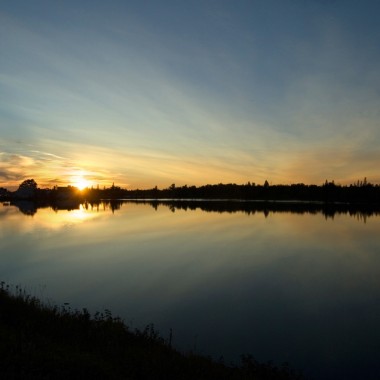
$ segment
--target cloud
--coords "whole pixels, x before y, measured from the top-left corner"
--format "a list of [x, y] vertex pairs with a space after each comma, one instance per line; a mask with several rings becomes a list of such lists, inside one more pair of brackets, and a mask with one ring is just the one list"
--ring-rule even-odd
[[0, 170], [0, 177], [2, 181], [8, 182], [12, 181], [12, 182], [17, 180], [17, 181], [21, 179], [20, 176], [7, 170]]
[[51, 153], [38, 151], [39, 150], [32, 150], [29, 152], [34, 153], [35, 153], [42, 156], [41, 158], [41, 160], [43, 156], [47, 156], [47, 160], [52, 158], [55, 159], [64, 160], [64, 157], [59, 156]]
[[[73, 161], [69, 158], [64, 158], [63, 156], [48, 152], [44, 152], [37, 150], [31, 150], [25, 149], [22, 154], [2, 152], [0, 156], [0, 178], [5, 182], [7, 186], [15, 187], [23, 180], [30, 178], [36, 179], [41, 187], [53, 184], [71, 184], [73, 177], [81, 173], [87, 176], [89, 180], [104, 178], [104, 176], [94, 171], [85, 170], [80, 164]], [[57, 173], [59, 177], [57, 178]]]

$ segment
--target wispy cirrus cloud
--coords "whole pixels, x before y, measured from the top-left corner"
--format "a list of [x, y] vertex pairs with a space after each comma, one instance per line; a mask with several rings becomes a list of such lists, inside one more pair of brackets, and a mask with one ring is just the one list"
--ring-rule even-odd
[[23, 149], [22, 153], [1, 151], [0, 156], [0, 181], [9, 187], [13, 188], [18, 186], [22, 181], [28, 178], [36, 178], [40, 187], [56, 185], [67, 185], [73, 183], [73, 179], [79, 175], [86, 176], [89, 181], [103, 181], [105, 177], [102, 173], [86, 169], [85, 165], [76, 162], [69, 158], [52, 153], [33, 149]]

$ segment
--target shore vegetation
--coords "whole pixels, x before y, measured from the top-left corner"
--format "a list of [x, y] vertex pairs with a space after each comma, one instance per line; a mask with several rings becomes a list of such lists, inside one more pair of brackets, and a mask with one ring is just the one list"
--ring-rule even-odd
[[138, 379], [150, 380], [171, 379], [181, 380], [192, 379], [231, 379], [258, 379], [299, 380], [305, 378], [285, 364], [279, 367], [269, 363], [259, 363], [251, 355], [242, 356], [240, 365], [227, 365], [221, 360], [217, 361], [191, 352], [184, 353], [172, 348], [171, 336], [167, 339], [162, 338], [151, 324], [143, 330], [132, 330], [119, 318], [113, 316], [109, 310], [91, 315], [87, 309], [73, 310], [66, 304], [60, 307], [45, 304], [35, 297], [28, 295], [21, 287], [11, 288], [2, 281], [0, 288], [0, 378], [5, 379]]
[[327, 180], [322, 185], [309, 185], [301, 183], [288, 185], [272, 185], [266, 180], [263, 185], [249, 182], [245, 184], [209, 184], [202, 186], [177, 186], [173, 184], [166, 188], [160, 189], [156, 187], [149, 189], [127, 189], [113, 185], [107, 188], [91, 187], [80, 189], [74, 186], [46, 188], [39, 188], [34, 179], [27, 179], [22, 182], [17, 190], [12, 192], [0, 186], [0, 201], [19, 200], [28, 200], [50, 202], [77, 200], [82, 202], [87, 201], [91, 202], [103, 200], [122, 199], [171, 199], [194, 200], [201, 199], [208, 200], [249, 200], [272, 201], [301, 201], [333, 203], [367, 204], [380, 205], [380, 185], [370, 183], [365, 179], [352, 184], [343, 186]]

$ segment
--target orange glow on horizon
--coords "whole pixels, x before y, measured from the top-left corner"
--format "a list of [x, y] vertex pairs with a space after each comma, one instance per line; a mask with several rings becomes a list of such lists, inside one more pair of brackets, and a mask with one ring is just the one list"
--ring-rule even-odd
[[77, 188], [82, 191], [83, 190], [91, 186], [91, 183], [86, 179], [82, 176], [78, 176], [78, 177], [73, 178], [72, 182], [72, 186], [76, 187]]

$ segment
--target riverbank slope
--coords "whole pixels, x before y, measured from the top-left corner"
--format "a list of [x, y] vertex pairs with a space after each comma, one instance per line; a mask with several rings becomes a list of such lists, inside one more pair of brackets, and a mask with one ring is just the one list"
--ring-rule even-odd
[[143, 331], [132, 331], [118, 318], [113, 317], [107, 310], [92, 317], [87, 310], [71, 310], [66, 304], [61, 307], [45, 305], [36, 298], [28, 295], [18, 287], [11, 292], [8, 286], [1, 282], [0, 293], [0, 377], [6, 379], [156, 379], [232, 379], [303, 379], [301, 375], [297, 374], [286, 365], [278, 368], [270, 364], [260, 364], [250, 357], [243, 357], [241, 365], [232, 367], [192, 353], [183, 354], [172, 348], [171, 343], [160, 337], [153, 326], [149, 326]]

